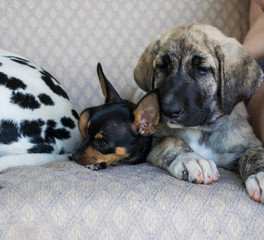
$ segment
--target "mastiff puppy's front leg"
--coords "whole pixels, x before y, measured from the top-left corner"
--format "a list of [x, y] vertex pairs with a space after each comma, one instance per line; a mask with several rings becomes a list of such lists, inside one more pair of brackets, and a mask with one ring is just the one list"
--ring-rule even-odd
[[241, 177], [245, 184], [247, 191], [251, 198], [257, 201], [263, 202], [264, 204], [264, 153], [263, 149], [253, 148], [249, 148], [244, 154], [239, 161], [239, 169]]
[[215, 163], [210, 160], [206, 160], [198, 154], [193, 151], [180, 137], [166, 137], [162, 138], [154, 138], [152, 144], [152, 149], [147, 158], [147, 161], [159, 167], [169, 171], [172, 175], [178, 179], [196, 183], [205, 184], [210, 184], [213, 182], [218, 180], [220, 176]]

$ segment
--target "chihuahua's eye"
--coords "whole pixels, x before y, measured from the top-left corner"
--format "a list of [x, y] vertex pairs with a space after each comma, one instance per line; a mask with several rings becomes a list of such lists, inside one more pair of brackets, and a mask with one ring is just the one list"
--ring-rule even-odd
[[106, 142], [102, 139], [98, 139], [96, 142], [97, 146], [102, 149], [103, 148], [107, 147], [106, 146]]

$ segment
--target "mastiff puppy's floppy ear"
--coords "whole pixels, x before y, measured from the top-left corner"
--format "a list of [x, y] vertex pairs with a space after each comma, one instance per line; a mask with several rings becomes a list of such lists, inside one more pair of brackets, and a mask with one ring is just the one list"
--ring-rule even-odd
[[249, 100], [251, 96], [255, 93], [261, 84], [263, 80], [263, 75], [262, 71], [257, 63], [248, 53], [240, 43], [236, 40], [232, 38], [227, 38], [225, 42], [222, 44], [217, 45], [215, 49], [216, 53], [219, 63], [219, 84], [218, 93], [220, 97], [223, 110], [226, 114], [230, 114], [237, 103]]
[[138, 62], [134, 70], [134, 78], [138, 86], [142, 89], [147, 92], [151, 91], [153, 88], [152, 84], [153, 80], [153, 62], [156, 55], [158, 51], [159, 45], [159, 37], [154, 38], [153, 40], [148, 46], [145, 50], [140, 57]]

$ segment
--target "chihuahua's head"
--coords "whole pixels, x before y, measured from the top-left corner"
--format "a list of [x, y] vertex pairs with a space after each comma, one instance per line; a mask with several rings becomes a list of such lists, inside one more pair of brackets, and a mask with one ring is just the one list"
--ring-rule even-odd
[[81, 164], [96, 170], [110, 166], [114, 163], [131, 164], [139, 163], [144, 161], [150, 149], [151, 141], [151, 135], [155, 132], [154, 127], [159, 123], [159, 106], [157, 90], [154, 90], [143, 97], [137, 105], [122, 99], [112, 85], [107, 79], [104, 74], [101, 65], [98, 63], [97, 71], [103, 94], [105, 97], [105, 104], [95, 107], [85, 109], [81, 114], [79, 122], [79, 128], [83, 138], [83, 142], [79, 147], [72, 155], [72, 159]]

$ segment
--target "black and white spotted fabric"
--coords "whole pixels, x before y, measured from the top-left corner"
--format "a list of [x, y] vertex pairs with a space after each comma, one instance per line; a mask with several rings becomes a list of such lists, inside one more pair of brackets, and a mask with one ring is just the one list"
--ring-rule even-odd
[[29, 61], [21, 57], [0, 49], [0, 157], [10, 155], [38, 153], [53, 154], [63, 154], [72, 152], [76, 145], [80, 143], [80, 136], [78, 128], [78, 115], [71, 103], [66, 92], [55, 78], [43, 69], [35, 65]]

